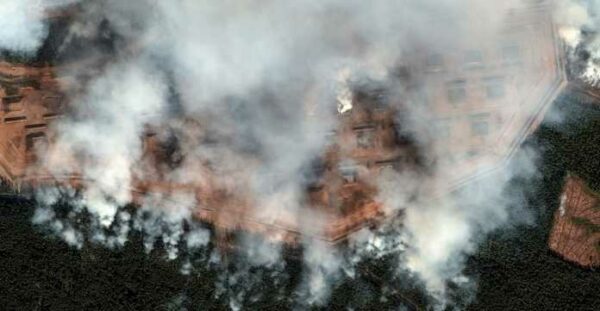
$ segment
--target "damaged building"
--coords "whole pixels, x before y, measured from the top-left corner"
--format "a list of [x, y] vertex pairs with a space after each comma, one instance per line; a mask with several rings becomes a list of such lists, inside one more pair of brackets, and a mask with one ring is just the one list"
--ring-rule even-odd
[[[376, 225], [386, 214], [381, 202], [377, 201], [377, 178], [385, 169], [399, 172], [411, 170], [423, 175], [431, 164], [443, 167], [444, 175], [423, 185], [439, 198], [480, 177], [505, 165], [524, 139], [538, 127], [548, 108], [567, 83], [561, 46], [551, 16], [551, 1], [537, 1], [525, 8], [510, 12], [504, 27], [497, 36], [473, 40], [467, 49], [453, 50], [417, 49], [409, 52], [399, 79], [409, 77], [411, 81], [404, 92], [397, 92], [393, 83], [380, 88], [352, 86], [349, 101], [337, 115], [338, 126], [331, 132], [322, 133], [329, 141], [323, 153], [307, 170], [310, 177], [305, 190], [305, 204], [324, 218], [322, 229], [300, 230], [301, 224], [297, 218], [284, 212], [258, 217], [250, 208], [255, 201], [212, 181], [210, 166], [199, 162], [207, 174], [203, 184], [176, 184], [166, 180], [134, 180], [131, 191], [135, 202], [153, 193], [171, 194], [179, 191], [193, 196], [198, 204], [193, 214], [200, 220], [211, 224], [227, 239], [228, 232], [244, 230], [265, 235], [270, 238], [296, 243], [304, 233], [331, 243], [343, 241], [349, 234], [367, 226]], [[86, 185], [76, 176], [51, 177], [38, 167], [36, 159], [53, 140], [51, 123], [65, 112], [67, 101], [62, 95], [55, 68], [47, 66], [30, 66], [0, 63], [0, 96], [2, 100], [0, 112], [0, 178], [16, 189], [43, 184]], [[426, 146], [419, 146], [408, 133], [402, 131], [402, 113], [407, 105], [419, 105], [428, 112], [420, 121]], [[164, 163], [173, 159], [156, 133], [159, 129], [149, 129], [143, 140], [145, 157], [156, 163]], [[433, 155], [422, 155], [423, 150], [432, 150]], [[189, 126], [196, 126], [198, 122], [191, 120]]]
[[22, 184], [23, 178], [31, 173], [29, 169], [35, 164], [38, 152], [43, 152], [44, 145], [48, 143], [48, 124], [58, 117], [63, 113], [63, 96], [60, 90], [52, 68], [48, 66], [37, 67], [0, 63], [0, 94], [1, 98], [0, 121], [0, 179], [18, 189]]

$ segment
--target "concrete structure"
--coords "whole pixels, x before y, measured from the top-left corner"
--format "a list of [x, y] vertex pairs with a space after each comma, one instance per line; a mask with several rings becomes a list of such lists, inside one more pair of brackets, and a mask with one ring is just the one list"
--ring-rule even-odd
[[[322, 224], [308, 224], [318, 229], [306, 230], [294, 215], [278, 214], [265, 217], [253, 213], [254, 198], [230, 191], [210, 178], [210, 170], [205, 184], [174, 184], [160, 180], [135, 180], [132, 186], [134, 199], [139, 201], [151, 193], [163, 194], [182, 193], [194, 196], [198, 204], [195, 214], [198, 218], [213, 225], [227, 240], [228, 232], [243, 230], [264, 234], [268, 237], [293, 243], [306, 233], [332, 243], [342, 241], [350, 233], [376, 222], [383, 215], [381, 206], [376, 200], [377, 190], [374, 181], [382, 169], [403, 170], [419, 170], [421, 164], [419, 150], [410, 140], [399, 135], [397, 117], [410, 101], [425, 104], [423, 122], [434, 127], [434, 141], [427, 148], [435, 151], [445, 174], [431, 188], [439, 195], [445, 195], [471, 180], [504, 165], [518, 146], [540, 123], [546, 110], [566, 84], [560, 46], [551, 17], [550, 1], [537, 1], [526, 9], [512, 12], [500, 34], [476, 40], [467, 50], [417, 51], [409, 57], [407, 73], [411, 78], [413, 93], [420, 94], [420, 99], [386, 96], [383, 90], [367, 91], [355, 88], [350, 111], [339, 114], [339, 128], [333, 133], [323, 133], [331, 136], [331, 145], [313, 167], [314, 180], [306, 189], [306, 201], [309, 209], [319, 213]], [[48, 122], [60, 115], [64, 107], [50, 68], [37, 68], [0, 64], [0, 95], [3, 99], [0, 114], [0, 177], [15, 186], [53, 182], [83, 185], [76, 175], [64, 180], [53, 180], [40, 171], [32, 171], [36, 152], [43, 152], [44, 144], [53, 140], [47, 129]], [[155, 137], [150, 133], [143, 139], [147, 156], [158, 162], [164, 160]]]
[[[328, 136], [328, 145], [321, 157], [315, 160], [306, 172], [309, 182], [306, 186], [305, 210], [298, 212], [314, 215], [315, 220], [308, 224], [292, 211], [281, 208], [270, 209], [268, 213], [257, 212], [258, 200], [251, 191], [246, 192], [223, 185], [221, 176], [214, 176], [210, 169], [203, 170], [203, 176], [207, 176], [204, 185], [177, 185], [156, 181], [140, 181], [136, 188], [136, 196], [139, 200], [151, 193], [191, 193], [199, 204], [195, 212], [197, 218], [214, 225], [221, 233], [221, 238], [226, 240], [231, 238], [231, 233], [240, 230], [260, 233], [270, 238], [295, 243], [304, 235], [310, 235], [331, 243], [342, 241], [348, 234], [375, 222], [383, 216], [381, 206], [375, 199], [377, 191], [374, 181], [383, 169], [398, 170], [418, 169], [418, 149], [408, 138], [398, 135], [395, 111], [402, 105], [400, 101], [380, 100], [380, 92], [355, 92], [352, 110], [339, 115], [340, 121], [335, 131], [323, 134]], [[154, 133], [149, 133], [145, 140], [146, 154], [156, 166], [162, 161], [160, 142]], [[255, 165], [256, 159], [247, 158], [248, 166]], [[235, 179], [245, 179], [250, 177], [242, 174]]]
[[570, 174], [566, 179], [563, 192], [560, 201], [560, 205], [554, 215], [554, 225], [550, 234], [549, 245], [551, 249], [567, 260], [586, 267], [596, 267], [600, 266], [600, 195], [587, 187], [584, 181], [580, 178]]
[[[422, 95], [427, 107], [427, 117], [436, 128], [434, 147], [440, 156], [441, 165], [446, 167], [449, 188], [454, 189], [474, 178], [505, 164], [524, 139], [537, 128], [549, 106], [567, 84], [562, 44], [556, 34], [556, 30], [552, 20], [552, 1], [537, 1], [525, 9], [511, 12], [503, 29], [494, 34], [466, 43], [467, 48], [459, 50], [430, 51], [426, 53], [417, 50], [414, 56], [415, 71], [422, 77]], [[471, 23], [470, 27], [479, 27]]]
[[63, 97], [59, 90], [57, 81], [53, 76], [52, 67], [33, 67], [0, 63], [0, 179], [16, 187], [20, 187], [21, 179], [28, 174], [27, 170], [31, 163], [35, 163], [36, 152], [46, 144], [48, 139], [48, 123], [61, 115], [63, 108]]

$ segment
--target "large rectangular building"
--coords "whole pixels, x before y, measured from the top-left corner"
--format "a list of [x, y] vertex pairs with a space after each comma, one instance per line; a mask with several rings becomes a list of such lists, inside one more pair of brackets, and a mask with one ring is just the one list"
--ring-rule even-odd
[[[244, 230], [263, 234], [271, 238], [292, 243], [308, 232], [317, 238], [333, 243], [344, 240], [347, 235], [386, 216], [380, 203], [376, 199], [378, 190], [374, 181], [383, 169], [416, 170], [428, 165], [423, 150], [433, 152], [444, 175], [428, 182], [432, 193], [443, 196], [471, 180], [504, 165], [526, 136], [538, 127], [546, 110], [566, 84], [561, 46], [551, 17], [552, 1], [535, 1], [523, 8], [509, 12], [502, 28], [491, 35], [478, 38], [458, 48], [441, 49], [417, 48], [407, 54], [405, 73], [410, 77], [410, 91], [401, 96], [387, 96], [398, 93], [383, 89], [354, 88], [348, 107], [338, 115], [338, 127], [334, 132], [322, 134], [330, 136], [330, 145], [312, 168], [314, 179], [307, 187], [305, 197], [309, 209], [319, 213], [322, 223], [304, 224], [294, 215], [284, 211], [266, 216], [254, 213], [253, 199], [220, 187], [216, 182], [211, 184], [210, 169], [206, 168], [208, 185], [176, 184], [161, 180], [135, 180], [131, 186], [134, 199], [138, 201], [153, 193], [164, 194], [183, 193], [195, 197], [198, 205], [194, 212], [198, 219], [211, 224], [223, 233]], [[66, 109], [52, 67], [33, 67], [0, 63], [0, 178], [17, 188], [22, 184], [63, 183], [85, 187], [85, 182], [71, 175], [64, 180], [49, 179], [43, 171], [34, 169], [35, 159], [53, 139], [48, 125]], [[400, 116], [408, 104], [421, 104], [424, 135], [433, 137], [428, 146], [419, 146], [409, 137], [401, 134]], [[146, 156], [158, 162], [163, 158], [155, 136], [150, 133], [143, 138]], [[478, 27], [468, 19], [462, 22], [468, 27]]]

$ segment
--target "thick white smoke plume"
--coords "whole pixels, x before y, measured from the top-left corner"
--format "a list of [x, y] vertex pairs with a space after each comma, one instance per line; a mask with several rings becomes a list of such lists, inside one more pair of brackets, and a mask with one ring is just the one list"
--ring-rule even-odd
[[11, 0], [4, 0], [0, 2], [0, 32], [0, 49], [10, 50], [10, 51], [29, 54], [35, 52], [41, 45], [48, 33], [48, 26], [44, 21], [46, 13], [50, 10], [78, 1], [79, 0], [21, 0], [17, 1]]
[[[77, 106], [78, 112], [81, 116], [58, 124], [61, 138], [55, 147], [62, 152], [50, 154], [48, 161], [54, 164], [52, 168], [55, 174], [68, 174], [76, 170], [80, 171], [80, 167], [72, 167], [73, 164], [82, 164], [63, 156], [68, 155], [83, 154], [86, 158], [81, 172], [84, 178], [93, 180], [94, 186], [86, 189], [84, 195], [88, 209], [99, 217], [105, 226], [110, 225], [119, 207], [131, 202], [131, 187], [132, 181], [131, 170], [141, 156], [142, 150], [140, 135], [145, 125], [161, 118], [166, 108], [166, 85], [160, 74], [150, 67], [135, 62], [144, 60], [132, 60], [126, 63], [113, 65], [90, 84], [89, 91], [81, 100], [81, 104]], [[105, 198], [111, 198], [110, 202]]]
[[[298, 222], [308, 237], [320, 229], [321, 216], [305, 211], [303, 195], [306, 179], [302, 172], [323, 150], [328, 142], [323, 134], [335, 128], [336, 105], [341, 114], [352, 108], [348, 80], [387, 79], [391, 69], [406, 61], [403, 57], [416, 49], [435, 50], [456, 49], [493, 34], [501, 27], [506, 10], [522, 5], [521, 1], [425, 0], [394, 1], [328, 0], [279, 1], [108, 0], [83, 2], [66, 40], [90, 40], [107, 37], [110, 32], [112, 50], [91, 65], [71, 66], [59, 73], [81, 84], [76, 90], [66, 90], [71, 100], [71, 114], [56, 123], [56, 141], [43, 160], [46, 168], [57, 177], [80, 173], [86, 184], [80, 194], [72, 190], [41, 189], [38, 193], [40, 205], [33, 222], [47, 225], [74, 247], [82, 247], [87, 239], [114, 247], [123, 246], [131, 230], [142, 231], [148, 251], [159, 241], [166, 247], [168, 259], [177, 257], [183, 244], [192, 250], [209, 244], [210, 232], [193, 224], [193, 209], [201, 202], [184, 190], [164, 197], [147, 196], [136, 202], [143, 207], [132, 213], [123, 208], [134, 200], [131, 190], [139, 180], [185, 183], [206, 187], [214, 182], [258, 205], [253, 216], [265, 221], [285, 214]], [[432, 295], [443, 305], [448, 283], [469, 284], [462, 275], [465, 257], [473, 253], [481, 236], [503, 225], [518, 208], [521, 197], [504, 193], [508, 181], [516, 175], [526, 177], [535, 175], [535, 156], [527, 152], [513, 167], [503, 168], [483, 181], [449, 197], [435, 199], [420, 187], [424, 181], [418, 175], [389, 173], [381, 176], [379, 198], [390, 215], [403, 210], [403, 221], [387, 224], [394, 236], [360, 232], [354, 257], [344, 258], [335, 249], [307, 238], [302, 242], [306, 272], [299, 297], [310, 303], [324, 303], [334, 281], [365, 254], [405, 253], [397, 268], [417, 275]], [[39, 47], [48, 30], [41, 17], [45, 9], [57, 7], [58, 1], [0, 0], [0, 49], [31, 52]], [[159, 142], [177, 141], [176, 166], [156, 168], [145, 155], [141, 137], [156, 129]], [[270, 266], [281, 272], [281, 247], [248, 237], [239, 241], [252, 260], [248, 266]], [[594, 22], [578, 5], [565, 10], [563, 35], [574, 47], [583, 41], [577, 30]], [[220, 292], [226, 293], [242, 286], [238, 274], [222, 276]], [[77, 230], [73, 224], [83, 211], [95, 217], [90, 229]], [[74, 208], [62, 218], [51, 208], [66, 197]], [[409, 130], [427, 152], [431, 152], [419, 133], [425, 125], [416, 123]], [[231, 309], [238, 309], [243, 295], [231, 299]], [[208, 174], [200, 163], [209, 164], [215, 174]], [[407, 114], [425, 113], [422, 109], [408, 109]], [[215, 254], [206, 260], [214, 264], [220, 258]], [[438, 171], [431, 173], [433, 179], [446, 174]], [[475, 20], [476, 28], [462, 21]], [[247, 265], [237, 273], [248, 272]], [[181, 269], [190, 274], [190, 266]]]
[[26, 0], [22, 1], [4, 1], [0, 2], [0, 14], [3, 18], [0, 21], [0, 47], [16, 51], [29, 52], [35, 51], [41, 44], [47, 33], [47, 27], [43, 21], [44, 8], [37, 0]]
[[600, 1], [594, 0], [559, 0], [555, 11], [556, 21], [559, 27], [559, 34], [569, 48], [570, 56], [576, 66], [573, 66], [573, 74], [577, 76], [582, 80], [590, 85], [595, 87], [600, 86], [600, 39], [597, 34], [600, 28]]

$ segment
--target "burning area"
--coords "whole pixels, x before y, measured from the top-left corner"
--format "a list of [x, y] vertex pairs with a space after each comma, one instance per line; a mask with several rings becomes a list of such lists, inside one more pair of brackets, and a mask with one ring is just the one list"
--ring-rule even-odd
[[532, 215], [522, 207], [523, 194], [504, 191], [510, 180], [536, 178], [538, 150], [518, 150], [523, 140], [538, 127], [551, 103], [565, 87], [567, 79], [563, 44], [583, 26], [553, 11], [567, 2], [517, 0], [483, 4], [479, 1], [406, 1], [310, 0], [294, 2], [276, 1], [124, 1], [10, 0], [0, 4], [0, 98], [0, 176], [5, 184], [36, 199], [37, 208], [33, 220], [77, 249], [96, 243], [117, 249], [124, 246], [133, 232], [141, 232], [147, 252], [161, 246], [170, 261], [202, 248], [202, 259], [188, 258], [181, 271], [188, 274], [210, 265], [226, 266], [233, 255], [246, 261], [219, 277], [220, 294], [228, 294], [231, 309], [241, 310], [259, 279], [241, 285], [238, 280], [255, 269], [270, 268], [273, 274], [284, 278], [289, 252], [304, 266], [296, 292], [299, 309], [326, 303], [332, 286], [342, 275], [350, 276], [363, 258], [379, 258], [391, 253], [401, 254], [396, 268], [424, 288], [433, 307], [442, 309], [452, 304], [457, 291], [469, 302], [476, 284], [463, 273], [465, 261], [485, 235], [509, 223], [531, 223]]

